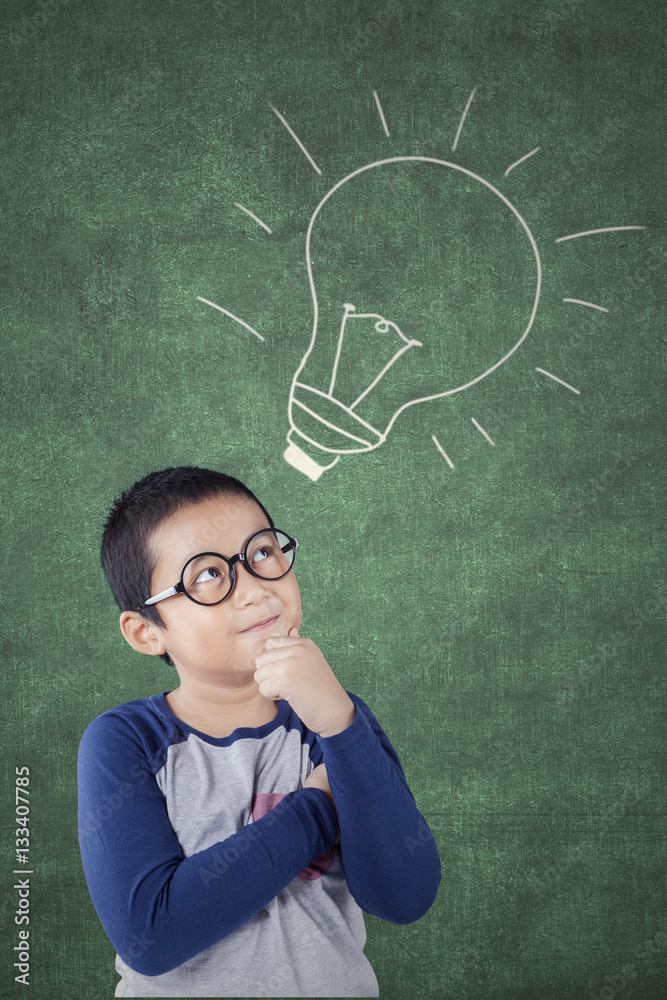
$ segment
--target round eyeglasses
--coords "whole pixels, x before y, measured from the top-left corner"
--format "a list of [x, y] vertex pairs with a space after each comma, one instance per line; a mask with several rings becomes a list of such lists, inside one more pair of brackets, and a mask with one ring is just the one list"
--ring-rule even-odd
[[299, 543], [297, 539], [278, 529], [261, 529], [249, 539], [243, 552], [228, 558], [218, 553], [208, 552], [195, 555], [184, 565], [179, 583], [145, 601], [144, 606], [151, 605], [182, 592], [194, 603], [205, 605], [219, 604], [231, 595], [236, 579], [235, 564], [239, 561], [243, 562], [248, 571], [257, 578], [268, 580], [280, 580], [292, 571]]

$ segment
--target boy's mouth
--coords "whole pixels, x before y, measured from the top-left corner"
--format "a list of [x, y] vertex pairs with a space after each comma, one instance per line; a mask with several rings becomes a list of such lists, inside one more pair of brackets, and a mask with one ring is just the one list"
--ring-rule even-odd
[[258, 631], [268, 627], [276, 621], [279, 617], [279, 615], [275, 615], [271, 617], [260, 622], [255, 625], [241, 631], [245, 633]]

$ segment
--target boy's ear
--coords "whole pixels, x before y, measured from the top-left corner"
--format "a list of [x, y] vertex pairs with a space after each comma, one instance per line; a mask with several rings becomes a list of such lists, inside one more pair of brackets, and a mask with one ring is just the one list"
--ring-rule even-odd
[[138, 612], [125, 611], [120, 614], [120, 629], [125, 639], [135, 650], [148, 655], [159, 655], [167, 651], [165, 643], [155, 634], [153, 627], [147, 624]]

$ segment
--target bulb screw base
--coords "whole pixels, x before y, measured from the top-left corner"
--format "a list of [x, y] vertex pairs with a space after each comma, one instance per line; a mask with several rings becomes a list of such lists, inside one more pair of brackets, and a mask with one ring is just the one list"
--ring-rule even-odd
[[335, 460], [328, 465], [323, 466], [310, 457], [305, 451], [292, 441], [290, 441], [288, 436], [288, 446], [283, 455], [284, 459], [293, 467], [305, 475], [313, 481], [317, 481], [323, 472], [335, 465], [340, 456], [336, 455]]

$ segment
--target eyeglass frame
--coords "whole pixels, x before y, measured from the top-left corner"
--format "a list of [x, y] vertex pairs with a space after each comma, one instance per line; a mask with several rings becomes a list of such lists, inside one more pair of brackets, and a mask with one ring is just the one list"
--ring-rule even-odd
[[[143, 602], [143, 607], [153, 605], [172, 596], [182, 593], [193, 602], [201, 606], [216, 606], [229, 598], [233, 592], [236, 582], [235, 564], [239, 561], [243, 563], [248, 571], [256, 578], [273, 582], [283, 579], [294, 569], [299, 540], [281, 529], [273, 528], [262, 528], [253, 534], [247, 542], [243, 551], [229, 558], [217, 552], [201, 552], [191, 557], [184, 566], [178, 583]], [[230, 591], [220, 600], [209, 604], [198, 601], [189, 594], [184, 584], [184, 577], [187, 566], [196, 559], [208, 555], [217, 556], [228, 564], [231, 583]], [[267, 578], [260, 576], [251, 566], [246, 557], [248, 548], [254, 538], [268, 532], [279, 532], [288, 538], [294, 550], [294, 557], [288, 571], [279, 577]], [[281, 546], [281, 551], [285, 551]]]

